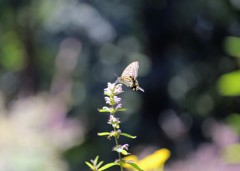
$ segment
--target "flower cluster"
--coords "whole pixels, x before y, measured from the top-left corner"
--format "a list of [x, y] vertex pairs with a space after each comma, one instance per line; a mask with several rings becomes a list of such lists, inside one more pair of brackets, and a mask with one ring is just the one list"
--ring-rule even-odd
[[113, 147], [113, 151], [115, 151], [122, 154], [126, 155], [130, 154], [127, 152], [129, 145], [127, 144], [123, 144], [125, 145], [115, 145], [117, 146]]
[[114, 83], [110, 83], [109, 81], [108, 86], [108, 87], [104, 89], [104, 94], [108, 96], [111, 96], [112, 94], [117, 95], [123, 93], [122, 86], [122, 84], [117, 84], [117, 85]]
[[103, 109], [108, 110], [112, 114], [114, 114], [117, 110], [122, 108], [121, 99], [121, 98], [116, 95], [118, 95], [122, 93], [123, 93], [122, 86], [122, 84], [119, 84], [115, 85], [115, 83], [108, 83], [108, 87], [104, 89], [104, 95], [107, 95], [104, 97], [106, 104], [107, 104], [111, 106], [112, 107], [103, 107]]
[[126, 109], [122, 107], [121, 98], [117, 96], [122, 93], [123, 93], [122, 86], [122, 84], [110, 83], [109, 82], [107, 88], [104, 89], [104, 93], [105, 97], [104, 98], [107, 105], [108, 106], [105, 106], [101, 109], [99, 109], [99, 112], [105, 112], [109, 113], [109, 118], [107, 123], [112, 126], [113, 130], [108, 132], [102, 132], [98, 133], [98, 136], [107, 136], [108, 139], [114, 138], [115, 142], [115, 145], [112, 150], [118, 153], [118, 159], [111, 163], [109, 163], [101, 167], [102, 162], [98, 162], [98, 157], [96, 157], [94, 161], [93, 159], [90, 164], [90, 162], [86, 162], [86, 164], [92, 169], [90, 170], [98, 171], [102, 171], [107, 169], [113, 166], [119, 166], [121, 171], [123, 171], [123, 166], [124, 164], [128, 164], [139, 171], [143, 171], [136, 164], [121, 159], [123, 154], [125, 156], [129, 154], [127, 150], [129, 145], [127, 144], [122, 145], [118, 143], [120, 136], [125, 136], [125, 137], [134, 139], [137, 136], [133, 136], [126, 133], [123, 133], [120, 129], [120, 119], [115, 116], [115, 113], [118, 112], [126, 111]]
[[114, 117], [116, 116], [110, 115], [109, 117], [108, 124], [112, 125], [113, 127], [118, 129], [119, 127], [120, 122], [119, 118]]
[[[121, 135], [130, 138], [135, 138], [137, 137], [124, 133], [122, 133], [120, 129], [120, 119], [115, 116], [114, 114], [119, 111], [124, 111], [127, 109], [123, 108], [122, 107], [121, 100], [123, 100], [119, 97], [117, 96], [122, 93], [123, 93], [122, 86], [122, 84], [108, 83], [108, 84], [107, 88], [104, 89], [104, 93], [105, 97], [104, 96], [105, 101], [108, 106], [104, 106], [103, 108], [98, 111], [103, 112], [108, 112], [110, 113], [109, 118], [107, 123], [111, 125], [113, 128], [113, 130], [109, 132], [106, 132], [98, 133], [99, 136], [107, 136], [108, 139], [111, 139], [113, 137], [115, 138], [115, 142], [118, 142], [118, 140]], [[124, 155], [130, 154], [126, 151], [128, 150], [128, 144], [121, 145], [117, 143], [113, 150]]]
[[[114, 83], [108, 83], [108, 87], [104, 89], [104, 93], [105, 97], [104, 98], [107, 105], [109, 105], [109, 107], [105, 106], [101, 109], [98, 111], [103, 112], [108, 112], [110, 113], [109, 117], [108, 124], [113, 125], [111, 126], [115, 129], [111, 132], [122, 132], [119, 130], [115, 130], [120, 128], [119, 123], [120, 125], [120, 121], [119, 118], [115, 117], [114, 114], [118, 111], [123, 111], [126, 109], [122, 108], [121, 100], [122, 100], [121, 98], [116, 95], [123, 93], [122, 86], [122, 84], [117, 84], [117, 85]], [[109, 136], [110, 139], [111, 135], [115, 135], [118, 137], [119, 135], [111, 133]]]

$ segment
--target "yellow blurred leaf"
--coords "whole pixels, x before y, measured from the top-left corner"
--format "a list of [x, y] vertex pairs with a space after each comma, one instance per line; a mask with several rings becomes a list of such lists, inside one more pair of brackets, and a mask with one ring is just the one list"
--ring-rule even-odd
[[[130, 155], [125, 157], [124, 156], [123, 160], [130, 161], [133, 163], [138, 163], [138, 159], [137, 156], [133, 155]], [[133, 167], [129, 166], [131, 165], [125, 164], [122, 166], [127, 169], [131, 169]]]
[[239, 164], [240, 162], [240, 144], [234, 144], [232, 145], [231, 145], [225, 148], [222, 153], [223, 158], [225, 161], [226, 162], [230, 164]]
[[226, 96], [236, 96], [240, 95], [240, 71], [233, 71], [235, 72], [228, 73], [221, 76], [218, 81], [218, 90], [221, 95]]
[[[141, 160], [138, 160], [138, 158], [136, 156], [132, 155], [125, 157], [124, 160], [131, 160], [136, 164], [142, 169], [145, 171], [149, 171], [156, 170], [156, 169], [163, 170], [163, 167], [165, 163], [170, 156], [170, 152], [169, 150], [164, 148], [165, 149], [162, 149], [158, 150], [151, 154]], [[131, 167], [127, 166], [124, 165], [125, 168], [130, 169], [130, 168]], [[131, 168], [133, 171], [134, 169]]]

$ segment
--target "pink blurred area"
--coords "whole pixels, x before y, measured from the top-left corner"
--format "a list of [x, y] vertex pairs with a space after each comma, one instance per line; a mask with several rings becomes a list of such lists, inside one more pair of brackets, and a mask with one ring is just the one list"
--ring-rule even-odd
[[63, 152], [83, 142], [85, 131], [81, 119], [67, 117], [67, 113], [70, 109], [72, 86], [72, 75], [76, 65], [81, 49], [81, 44], [77, 39], [71, 38], [65, 38], [59, 46], [59, 53], [56, 58], [54, 69], [55, 70], [51, 88], [48, 92], [39, 92], [38, 94], [29, 96], [28, 93], [23, 93], [6, 107], [6, 101], [3, 95], [0, 96], [0, 170], [5, 171], [24, 171], [29, 170], [60, 171], [64, 171], [68, 170], [68, 165], [65, 160], [62, 159]]
[[[45, 94], [35, 96], [17, 100], [11, 105], [9, 109], [4, 108], [3, 104], [1, 102], [0, 111], [0, 170], [23, 170], [31, 168], [36, 169], [45, 168], [42, 170], [54, 170], [63, 171], [67, 169], [67, 165], [60, 157], [62, 152], [82, 142], [84, 133], [82, 125], [75, 120], [66, 117], [67, 108], [59, 100]], [[3, 99], [1, 95], [1, 101], [3, 102]]]
[[235, 131], [231, 128], [221, 123], [211, 122], [211, 126], [208, 126], [208, 132], [210, 135], [212, 142], [207, 143], [203, 143], [199, 146], [197, 150], [191, 153], [185, 158], [175, 161], [169, 164], [165, 171], [204, 171], [240, 171], [240, 166], [239, 162], [234, 162], [235, 159], [234, 154], [239, 154], [239, 148], [234, 148], [237, 150], [234, 152], [232, 152], [232, 156], [227, 156], [228, 151], [230, 147], [239, 143], [239, 138]]

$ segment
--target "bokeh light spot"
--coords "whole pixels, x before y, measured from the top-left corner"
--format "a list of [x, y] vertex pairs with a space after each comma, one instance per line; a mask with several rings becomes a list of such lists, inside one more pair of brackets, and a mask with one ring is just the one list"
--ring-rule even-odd
[[182, 78], [178, 76], [174, 77], [170, 80], [170, 81], [168, 85], [168, 91], [171, 97], [176, 100], [183, 98], [188, 90], [188, 86], [185, 80]]
[[214, 106], [214, 102], [212, 98], [209, 94], [205, 94], [201, 95], [197, 100], [196, 105], [197, 112], [202, 115], [208, 114], [213, 108]]
[[219, 79], [217, 85], [218, 91], [221, 95], [226, 96], [235, 96], [240, 95], [240, 71], [235, 71], [222, 75]]
[[230, 55], [234, 57], [240, 57], [240, 38], [238, 37], [237, 37], [230, 36], [226, 38], [224, 44], [225, 51]]

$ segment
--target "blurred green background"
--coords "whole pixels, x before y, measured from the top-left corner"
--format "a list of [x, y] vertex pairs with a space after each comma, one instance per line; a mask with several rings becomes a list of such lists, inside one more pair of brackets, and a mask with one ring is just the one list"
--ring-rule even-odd
[[[139, 79], [140, 86], [144, 88], [145, 92], [135, 92], [124, 86], [123, 105], [129, 110], [119, 116], [122, 121], [122, 131], [139, 137], [135, 140], [121, 139], [122, 143], [129, 143], [131, 153], [143, 156], [159, 148], [168, 148], [172, 154], [166, 166], [170, 170], [184, 170], [190, 165], [195, 168], [208, 166], [207, 162], [214, 162], [213, 170], [219, 170], [222, 160], [227, 163], [240, 164], [239, 136], [240, 132], [240, 20], [240, 1], [236, 0], [145, 0], [67, 0], [57, 0], [53, 1], [43, 0], [0, 0], [0, 7], [0, 170], [7, 171], [67, 171], [88, 170], [84, 162], [100, 154], [100, 159], [109, 162], [113, 161], [116, 157], [112, 150], [113, 142], [97, 136], [97, 132], [109, 131], [111, 127], [106, 124], [108, 116], [96, 111], [104, 105], [103, 89], [107, 86], [107, 82], [114, 82], [116, 78], [129, 63], [136, 60], [140, 62]], [[205, 165], [201, 164], [202, 158], [206, 158]], [[199, 170], [210, 170], [208, 167]], [[180, 159], [185, 161], [179, 165]], [[227, 166], [226, 170], [231, 171]]]

